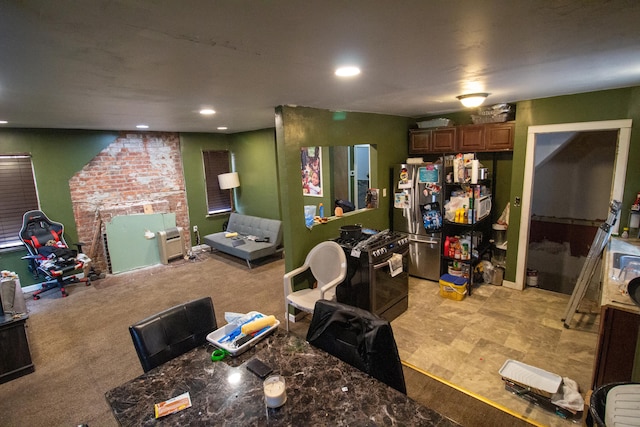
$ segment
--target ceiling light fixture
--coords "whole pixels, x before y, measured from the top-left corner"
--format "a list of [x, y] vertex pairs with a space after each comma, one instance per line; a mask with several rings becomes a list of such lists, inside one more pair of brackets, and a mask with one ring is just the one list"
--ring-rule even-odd
[[0, 120], [0, 124], [8, 124], [8, 121], [4, 120]]
[[226, 126], [220, 126], [216, 128], [219, 130], [226, 130], [229, 128]]
[[477, 107], [481, 105], [489, 95], [488, 93], [475, 93], [462, 95], [455, 97], [462, 103], [464, 107], [469, 108]]
[[339, 68], [335, 70], [335, 75], [341, 77], [352, 77], [360, 74], [361, 71], [358, 67], [354, 66], [345, 66]]
[[136, 125], [136, 128], [141, 129], [148, 129], [149, 127], [149, 125], [144, 124], [143, 124]]
[[205, 108], [200, 110], [200, 114], [205, 115], [212, 115], [216, 113], [216, 111], [212, 109], [208, 108]]

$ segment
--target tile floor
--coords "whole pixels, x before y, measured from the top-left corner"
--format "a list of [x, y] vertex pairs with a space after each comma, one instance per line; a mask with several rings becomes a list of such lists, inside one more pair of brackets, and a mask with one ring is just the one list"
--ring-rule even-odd
[[599, 317], [597, 306], [586, 298], [573, 319], [569, 329], [565, 329], [561, 320], [571, 296], [535, 288], [527, 288], [521, 292], [499, 286], [484, 285], [474, 288], [473, 295], [459, 302], [440, 297], [438, 283], [410, 277], [409, 310], [393, 321], [392, 326], [402, 360], [456, 386], [521, 416], [535, 424], [549, 426], [563, 426], [576, 425], [544, 410], [506, 391], [498, 372], [506, 360], [513, 359], [574, 380], [578, 383], [583, 398], [590, 386], [597, 339]]

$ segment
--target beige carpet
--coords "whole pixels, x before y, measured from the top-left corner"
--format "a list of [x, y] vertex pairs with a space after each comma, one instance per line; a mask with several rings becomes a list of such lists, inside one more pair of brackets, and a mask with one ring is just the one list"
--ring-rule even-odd
[[[128, 332], [129, 325], [149, 315], [179, 303], [204, 296], [212, 296], [219, 325], [224, 323], [224, 312], [246, 312], [255, 310], [274, 315], [283, 321], [284, 310], [282, 276], [284, 272], [284, 261], [271, 259], [249, 270], [244, 262], [224, 255], [204, 253], [195, 261], [175, 261], [167, 266], [159, 266], [108, 277], [89, 286], [68, 286], [68, 298], [61, 298], [58, 291], [46, 292], [40, 301], [26, 300], [29, 312], [28, 331], [35, 372], [0, 386], [0, 426], [73, 426], [84, 423], [94, 426], [112, 426], [117, 425], [103, 396], [106, 391], [139, 375], [142, 371]], [[468, 426], [488, 425], [482, 421], [493, 420], [491, 425], [517, 425], [518, 420], [481, 402], [409, 368], [405, 368], [409, 396]], [[308, 325], [308, 320], [292, 324], [292, 332], [304, 336]]]

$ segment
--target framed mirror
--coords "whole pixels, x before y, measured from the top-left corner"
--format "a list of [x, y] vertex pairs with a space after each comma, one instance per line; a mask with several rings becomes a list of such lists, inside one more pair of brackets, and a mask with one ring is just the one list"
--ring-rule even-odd
[[367, 144], [359, 144], [347, 146], [328, 146], [306, 147], [301, 148], [301, 167], [302, 189], [305, 200], [305, 205], [312, 204], [318, 205], [322, 203], [325, 207], [325, 216], [332, 216], [337, 202], [343, 207], [344, 213], [356, 211], [377, 205], [377, 192], [371, 190], [377, 187], [375, 172], [377, 163], [376, 151], [375, 146]]

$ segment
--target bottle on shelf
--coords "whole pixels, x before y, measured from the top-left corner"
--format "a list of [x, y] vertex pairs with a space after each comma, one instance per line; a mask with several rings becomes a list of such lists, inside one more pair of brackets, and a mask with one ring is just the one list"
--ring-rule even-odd
[[319, 216], [322, 218], [324, 218], [324, 208], [323, 203], [320, 203], [319, 206]]

